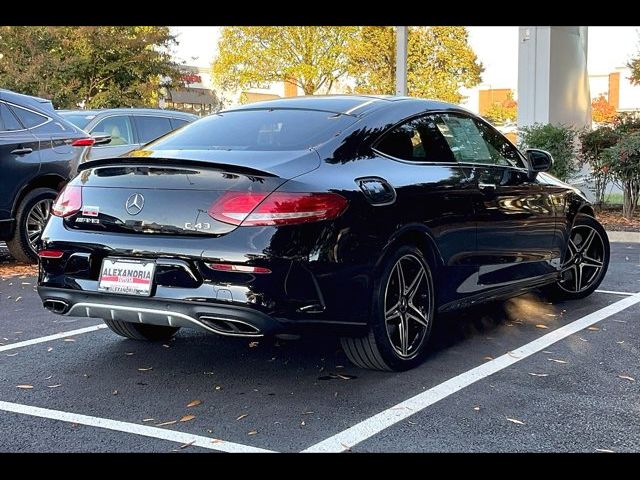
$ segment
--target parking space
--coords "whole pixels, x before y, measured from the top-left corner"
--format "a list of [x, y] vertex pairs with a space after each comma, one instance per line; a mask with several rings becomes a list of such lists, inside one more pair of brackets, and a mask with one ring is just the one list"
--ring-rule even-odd
[[[327, 450], [380, 451], [553, 451], [636, 450], [640, 444], [640, 412], [637, 408], [640, 331], [637, 320], [640, 309], [640, 297], [627, 295], [640, 291], [640, 245], [614, 243], [609, 272], [600, 289], [614, 293], [596, 293], [583, 301], [550, 304], [535, 293], [442, 318], [434, 329], [429, 358], [420, 368], [399, 374], [366, 371], [350, 366], [333, 337], [310, 337], [295, 341], [261, 340], [257, 343], [184, 331], [168, 344], [146, 344], [123, 339], [102, 328], [90, 329], [100, 321], [55, 316], [43, 310], [34, 289], [34, 276], [0, 278], [0, 405], [0, 450], [5, 451], [250, 451], [254, 449], [298, 452], [317, 445], [332, 446]], [[20, 343], [63, 332], [87, 329], [91, 331], [25, 345]], [[454, 378], [461, 378], [465, 388], [445, 390]], [[402, 403], [419, 396], [410, 412]], [[491, 375], [473, 370], [485, 365]], [[511, 354], [515, 361], [500, 359]]]

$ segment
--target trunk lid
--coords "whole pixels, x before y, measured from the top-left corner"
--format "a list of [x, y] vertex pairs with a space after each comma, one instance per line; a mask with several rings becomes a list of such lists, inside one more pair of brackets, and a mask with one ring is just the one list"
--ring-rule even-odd
[[[273, 168], [277, 162], [273, 160], [263, 169], [259, 157], [266, 153], [271, 157], [274, 152], [252, 152], [253, 162], [248, 161], [248, 156], [233, 155], [230, 159], [226, 154], [223, 163], [193, 159], [149, 158], [121, 158], [88, 162], [82, 165], [80, 174], [69, 184], [82, 187], [82, 207], [80, 211], [64, 219], [67, 228], [103, 232], [141, 234], [147, 235], [160, 234], [168, 235], [219, 236], [231, 232], [236, 226], [213, 219], [207, 212], [212, 204], [226, 192], [272, 192], [293, 176], [316, 167], [318, 158], [315, 152], [304, 152], [305, 160], [295, 163], [293, 158], [281, 160], [279, 164], [291, 162], [299, 167], [285, 175], [284, 168]], [[278, 170], [283, 176], [276, 175]], [[289, 154], [293, 152], [279, 152]]]

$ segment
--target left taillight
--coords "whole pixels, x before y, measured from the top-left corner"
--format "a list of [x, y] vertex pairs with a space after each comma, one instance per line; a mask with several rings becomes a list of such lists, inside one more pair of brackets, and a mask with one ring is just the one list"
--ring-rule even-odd
[[60, 193], [56, 199], [51, 209], [52, 215], [60, 217], [66, 217], [80, 211], [82, 204], [82, 187], [75, 185], [67, 185]]

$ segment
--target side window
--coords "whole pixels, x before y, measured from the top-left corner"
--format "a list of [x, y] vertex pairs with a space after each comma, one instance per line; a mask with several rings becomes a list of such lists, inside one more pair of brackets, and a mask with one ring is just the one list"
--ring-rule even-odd
[[10, 108], [19, 119], [22, 124], [27, 128], [32, 128], [47, 122], [48, 117], [39, 114], [28, 110], [17, 107]]
[[189, 123], [187, 120], [179, 119], [175, 118], [171, 118], [172, 129], [176, 129], [181, 127]]
[[496, 132], [490, 127], [476, 119], [462, 115], [448, 114], [440, 114], [441, 122], [438, 122], [438, 126], [450, 148], [456, 160], [460, 162], [477, 163], [495, 165], [514, 166], [524, 168], [524, 165], [517, 151]]
[[9, 131], [20, 130], [24, 128], [20, 124], [7, 105], [3, 103], [0, 103], [0, 131]]
[[438, 118], [433, 115], [425, 115], [411, 120], [397, 127], [385, 134], [374, 147], [379, 151], [390, 156], [404, 160], [419, 162], [455, 162], [454, 157], [437, 124]]
[[[128, 145], [133, 143], [132, 125], [129, 116], [112, 116], [99, 121], [91, 130], [91, 132], [101, 132], [109, 134], [111, 137], [111, 141], [104, 146], [111, 146]], [[93, 148], [100, 148], [101, 146], [97, 146]]]
[[145, 144], [171, 131], [172, 127], [169, 118], [164, 117], [142, 116], [135, 116], [135, 120], [139, 138], [139, 142]]

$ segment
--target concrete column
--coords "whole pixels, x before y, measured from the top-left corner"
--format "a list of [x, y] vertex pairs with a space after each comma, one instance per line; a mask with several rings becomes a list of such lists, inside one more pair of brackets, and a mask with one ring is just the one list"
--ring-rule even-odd
[[397, 26], [396, 29], [396, 95], [407, 96], [407, 56], [408, 34], [408, 26]]
[[518, 88], [518, 127], [539, 123], [547, 123], [571, 125], [578, 127], [591, 126], [591, 106], [587, 67], [587, 27], [544, 27], [526, 26], [519, 29]]

